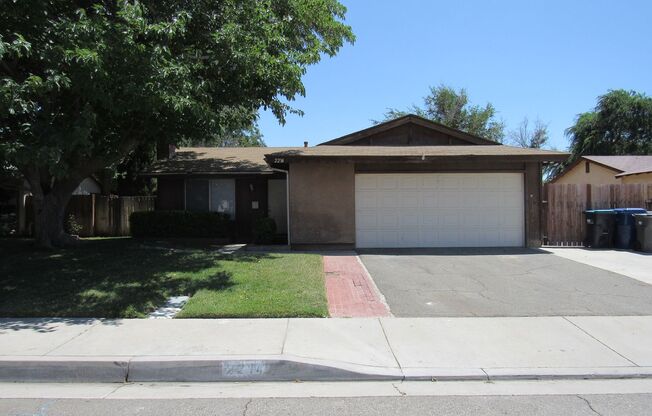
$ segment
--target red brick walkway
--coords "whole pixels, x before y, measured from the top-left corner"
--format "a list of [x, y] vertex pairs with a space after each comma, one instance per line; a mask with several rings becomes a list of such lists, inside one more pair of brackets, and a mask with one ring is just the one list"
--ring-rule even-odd
[[362, 265], [356, 254], [343, 255], [323, 255], [329, 313], [333, 317], [376, 317], [391, 316], [389, 309], [385, 303], [366, 270]]

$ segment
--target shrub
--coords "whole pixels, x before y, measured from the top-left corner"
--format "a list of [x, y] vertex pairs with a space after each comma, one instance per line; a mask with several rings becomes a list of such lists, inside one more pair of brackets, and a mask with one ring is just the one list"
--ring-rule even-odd
[[212, 212], [166, 211], [144, 211], [132, 213], [130, 217], [131, 235], [138, 238], [147, 237], [195, 238], [230, 238], [233, 230], [233, 224], [228, 215], [222, 213]]
[[268, 244], [273, 243], [275, 238], [276, 232], [276, 225], [275, 221], [271, 218], [265, 217], [255, 219], [253, 226], [253, 238], [255, 243], [262, 244]]
[[78, 222], [76, 217], [74, 214], [70, 214], [67, 219], [67, 220], [65, 224], [64, 223], [66, 232], [67, 232], [72, 235], [80, 235], [80, 234], [83, 230], [83, 226]]

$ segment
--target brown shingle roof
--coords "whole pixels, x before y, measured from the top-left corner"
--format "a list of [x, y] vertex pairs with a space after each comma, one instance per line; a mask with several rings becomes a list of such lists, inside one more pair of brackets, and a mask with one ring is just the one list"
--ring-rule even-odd
[[144, 174], [150, 176], [174, 174], [256, 173], [268, 173], [273, 171], [266, 159], [274, 165], [274, 159], [279, 158], [371, 158], [430, 158], [453, 157], [459, 158], [488, 157], [511, 157], [517, 159], [547, 161], [562, 161], [569, 156], [565, 153], [545, 150], [521, 148], [501, 145], [445, 146], [414, 146], [408, 147], [386, 146], [328, 146], [321, 145], [316, 147], [243, 147], [239, 148], [213, 147], [179, 148], [173, 158], [155, 162]]
[[634, 155], [612, 156], [583, 156], [583, 158], [613, 169], [621, 172], [615, 176], [619, 177], [644, 173], [652, 172], [652, 155]]
[[299, 148], [236, 147], [182, 147], [177, 150], [173, 158], [157, 161], [144, 174], [154, 176], [161, 174], [186, 174], [191, 173], [195, 174], [212, 173], [249, 173], [272, 172], [271, 168], [265, 161], [265, 154], [275, 151], [288, 151]]

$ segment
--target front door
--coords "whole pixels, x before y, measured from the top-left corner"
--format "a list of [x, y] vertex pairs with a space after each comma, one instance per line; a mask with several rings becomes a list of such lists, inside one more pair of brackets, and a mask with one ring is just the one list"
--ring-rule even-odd
[[236, 181], [236, 227], [237, 233], [236, 238], [238, 242], [251, 242], [253, 235], [253, 227], [256, 219], [267, 216], [268, 205], [267, 196], [267, 178], [238, 178]]

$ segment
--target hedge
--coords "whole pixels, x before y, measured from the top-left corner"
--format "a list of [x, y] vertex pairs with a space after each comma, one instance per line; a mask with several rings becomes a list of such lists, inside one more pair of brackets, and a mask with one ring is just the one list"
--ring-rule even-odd
[[230, 238], [234, 228], [233, 223], [226, 214], [213, 212], [167, 211], [143, 211], [132, 213], [130, 217], [131, 236], [139, 238], [148, 237], [193, 238]]
[[258, 244], [270, 244], [274, 242], [276, 234], [277, 229], [275, 221], [271, 218], [265, 217], [255, 219], [253, 226], [253, 234], [254, 242]]

